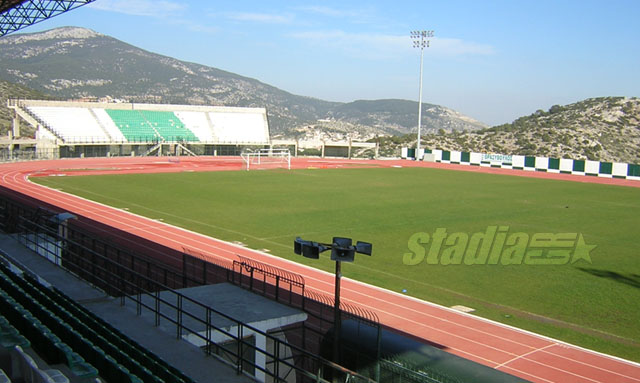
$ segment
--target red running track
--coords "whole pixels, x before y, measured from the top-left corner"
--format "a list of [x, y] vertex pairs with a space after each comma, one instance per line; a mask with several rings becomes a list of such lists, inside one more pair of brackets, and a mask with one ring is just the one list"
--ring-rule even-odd
[[[341, 297], [346, 302], [363, 307], [376, 313], [382, 324], [443, 346], [447, 351], [533, 382], [582, 383], [640, 383], [640, 364], [598, 353], [532, 333], [356, 281], [344, 277], [342, 284]], [[55, 190], [30, 183], [27, 177], [35, 175], [90, 174], [238, 170], [242, 167], [239, 158], [182, 158], [179, 162], [158, 158], [102, 158], [46, 161], [0, 164], [1, 185], [71, 212], [180, 251], [185, 247], [214, 258], [235, 259], [240, 255], [303, 275], [307, 287], [332, 296], [334, 275], [264, 253], [242, 247], [99, 204]], [[414, 162], [410, 161], [363, 161], [294, 159], [291, 166], [304, 168], [419, 166], [559, 179], [581, 182], [593, 182], [640, 187], [640, 181], [590, 177], [466, 166]]]

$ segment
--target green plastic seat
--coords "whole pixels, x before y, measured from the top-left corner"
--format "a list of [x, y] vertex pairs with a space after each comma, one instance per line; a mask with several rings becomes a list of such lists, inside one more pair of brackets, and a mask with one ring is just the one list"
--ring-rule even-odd
[[7, 350], [13, 349], [16, 346], [20, 346], [23, 348], [27, 348], [31, 346], [31, 344], [29, 340], [20, 334], [16, 331], [15, 333], [0, 333], [0, 346]]

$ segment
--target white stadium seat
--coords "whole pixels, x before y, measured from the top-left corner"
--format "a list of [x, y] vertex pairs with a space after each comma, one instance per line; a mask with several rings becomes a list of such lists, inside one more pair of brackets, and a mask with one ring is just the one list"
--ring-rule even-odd
[[210, 127], [204, 112], [184, 111], [176, 111], [175, 114], [187, 128], [191, 130], [201, 142], [213, 142], [214, 140], [213, 133]]
[[209, 112], [209, 116], [214, 129], [214, 134], [220, 142], [234, 143], [235, 142], [269, 142], [269, 137], [264, 114], [260, 113], [216, 112]]
[[69, 107], [29, 106], [28, 109], [44, 122], [67, 142], [108, 142], [110, 139], [100, 125], [88, 108]]

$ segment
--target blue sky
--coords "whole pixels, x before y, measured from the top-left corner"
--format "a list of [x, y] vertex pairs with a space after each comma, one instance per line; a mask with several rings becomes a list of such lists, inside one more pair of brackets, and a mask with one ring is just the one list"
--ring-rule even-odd
[[565, 104], [591, 97], [608, 96], [640, 96], [640, 1], [541, 0], [469, 1], [310, 1], [99, 0], [89, 5], [23, 30], [33, 32], [61, 26], [87, 27], [150, 51], [248, 76], [295, 94], [345, 102], [361, 99], [403, 98], [418, 101], [420, 50], [412, 47], [410, 30], [435, 30], [435, 35], [424, 54], [424, 101], [449, 107], [491, 125], [505, 123], [556, 104]]

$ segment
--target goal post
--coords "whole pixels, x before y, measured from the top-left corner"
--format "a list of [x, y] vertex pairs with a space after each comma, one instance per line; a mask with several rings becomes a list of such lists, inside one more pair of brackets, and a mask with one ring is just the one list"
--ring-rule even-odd
[[289, 149], [279, 149], [273, 148], [271, 149], [259, 149], [252, 151], [244, 151], [241, 155], [245, 169], [248, 171], [252, 169], [261, 169], [282, 168], [291, 169], [291, 157]]

